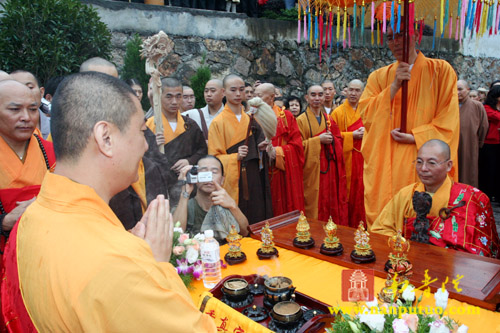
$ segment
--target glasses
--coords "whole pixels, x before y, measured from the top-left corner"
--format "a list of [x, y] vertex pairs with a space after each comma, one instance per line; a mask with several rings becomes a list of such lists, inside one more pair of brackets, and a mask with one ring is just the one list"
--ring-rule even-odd
[[417, 169], [420, 169], [426, 164], [429, 169], [434, 169], [438, 167], [440, 165], [449, 161], [449, 159], [446, 160], [441, 162], [437, 162], [432, 160], [428, 161], [423, 161], [419, 159], [418, 159], [414, 161], [413, 162], [413, 163]]

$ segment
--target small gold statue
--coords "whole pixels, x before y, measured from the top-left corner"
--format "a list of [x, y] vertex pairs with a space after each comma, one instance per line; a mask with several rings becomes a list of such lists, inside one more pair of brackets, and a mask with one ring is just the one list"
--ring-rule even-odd
[[359, 264], [364, 263], [369, 263], [375, 261], [376, 259], [375, 255], [369, 243], [369, 233], [365, 229], [363, 220], [362, 222], [361, 220], [359, 225], [355, 232], [355, 236], [354, 239], [356, 243], [354, 247], [355, 248], [351, 253], [351, 260], [354, 262]]
[[309, 231], [310, 230], [310, 226], [303, 212], [301, 212], [296, 228], [297, 232], [296, 237], [293, 242], [293, 245], [300, 248], [306, 249], [311, 247], [314, 246], [314, 239], [311, 238], [311, 235]]
[[339, 238], [336, 236], [337, 232], [337, 225], [333, 221], [331, 216], [330, 216], [327, 224], [323, 228], [326, 234], [323, 244], [321, 245], [320, 252], [322, 254], [335, 256], [343, 253], [343, 247], [341, 243], [340, 245]]
[[242, 236], [238, 234], [234, 225], [231, 225], [231, 230], [226, 239], [229, 245], [229, 249], [228, 253], [224, 257], [226, 262], [230, 265], [242, 263], [246, 260], [246, 254], [241, 251], [241, 245], [240, 241], [242, 238]]
[[402, 295], [401, 288], [412, 275], [412, 264], [408, 261], [407, 257], [410, 247], [410, 242], [403, 237], [401, 230], [398, 230], [397, 234], [388, 239], [388, 245], [392, 250], [388, 256], [389, 258], [385, 265], [385, 269], [388, 273], [385, 286], [379, 294], [379, 298], [383, 301], [387, 303], [393, 302]]
[[271, 230], [268, 222], [266, 222], [265, 226], [262, 228], [261, 233], [261, 237], [262, 243], [260, 248], [257, 252], [259, 259], [268, 259], [274, 256], [279, 256], [278, 250], [274, 247], [273, 237], [274, 238], [272, 230]]

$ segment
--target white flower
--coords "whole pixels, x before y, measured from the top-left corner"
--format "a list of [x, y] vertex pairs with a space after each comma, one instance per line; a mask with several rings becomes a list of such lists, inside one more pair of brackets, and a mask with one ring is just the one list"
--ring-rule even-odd
[[383, 314], [360, 314], [359, 316], [360, 322], [364, 323], [369, 326], [369, 328], [376, 331], [377, 332], [382, 332], [384, 328], [385, 318]]
[[400, 319], [394, 319], [392, 325], [394, 333], [409, 333], [410, 331], [408, 326], [405, 321], [406, 320]]
[[408, 302], [412, 302], [415, 300], [415, 296], [414, 287], [410, 285], [409, 285], [403, 290], [402, 297], [403, 299]]
[[178, 232], [182, 234], [183, 232], [182, 228], [180, 227], [174, 227], [174, 232]]
[[434, 295], [435, 300], [436, 302], [435, 303], [436, 307], [440, 307], [444, 310], [443, 311], [446, 309], [448, 301], [448, 298], [449, 294], [447, 290], [442, 288], [439, 288]]
[[368, 301], [365, 303], [368, 308], [377, 307], [378, 307], [378, 302], [376, 298], [375, 297], [373, 301]]
[[199, 254], [198, 251], [191, 247], [187, 249], [186, 256], [187, 261], [188, 259], [189, 264], [192, 264], [196, 262], [198, 258]]
[[450, 331], [449, 329], [444, 322], [440, 320], [437, 320], [429, 324], [430, 329], [429, 332], [430, 333], [449, 333]]
[[457, 333], [466, 333], [468, 332], [468, 328], [467, 326], [462, 324], [459, 328], [458, 327]]
[[196, 234], [193, 238], [197, 240], [197, 241], [201, 243], [205, 241], [205, 237], [204, 234], [200, 233]]

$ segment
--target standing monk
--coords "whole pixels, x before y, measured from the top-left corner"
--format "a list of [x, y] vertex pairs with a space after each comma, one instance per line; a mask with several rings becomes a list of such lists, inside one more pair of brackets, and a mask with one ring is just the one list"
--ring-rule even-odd
[[[431, 139], [440, 139], [450, 145], [452, 159], [457, 161], [457, 154], [459, 134], [459, 112], [457, 92], [455, 87], [457, 78], [454, 70], [446, 61], [428, 58], [414, 48], [419, 36], [417, 28], [409, 41], [409, 63], [403, 62], [403, 35], [394, 33], [390, 27], [387, 32], [388, 45], [397, 62], [377, 70], [370, 75], [359, 105], [361, 117], [365, 130], [362, 147], [364, 163], [365, 208], [369, 227], [387, 203], [401, 188], [417, 181], [415, 169], [407, 167], [416, 159], [417, 151], [423, 143]], [[402, 82], [408, 80], [408, 100], [406, 133], [401, 132], [401, 114]], [[450, 174], [458, 181], [458, 172], [452, 169]]]
[[[193, 165], [203, 156], [207, 155], [207, 147], [205, 139], [202, 132], [196, 122], [188, 117], [182, 116], [179, 111], [183, 97], [183, 89], [181, 84], [176, 78], [162, 78], [162, 90], [161, 94], [163, 133], [156, 133], [158, 145], [165, 145], [165, 154], [169, 162], [167, 166], [170, 170], [170, 174], [168, 179], [176, 179], [181, 169], [187, 165]], [[157, 132], [153, 116], [147, 120], [147, 125], [153, 132]]]
[[342, 151], [342, 140], [340, 130], [335, 122], [325, 111], [323, 106], [324, 100], [324, 89], [318, 85], [313, 85], [308, 89], [306, 97], [308, 104], [307, 110], [296, 119], [300, 130], [303, 142], [305, 159], [304, 173], [305, 212], [307, 217], [327, 221], [331, 215], [335, 223], [342, 225], [348, 225], [347, 188], [344, 161]]
[[324, 101], [323, 105], [327, 114], [330, 114], [337, 106], [337, 104], [335, 104], [335, 99], [336, 91], [333, 82], [329, 80], [325, 80], [321, 85], [324, 90]]
[[364, 128], [359, 114], [358, 103], [364, 88], [364, 84], [359, 80], [351, 80], [347, 88], [347, 98], [342, 105], [338, 107], [332, 112], [331, 116], [340, 128], [343, 141], [343, 148], [346, 173], [349, 221], [349, 226], [353, 227], [357, 227], [360, 221], [366, 221], [364, 205], [363, 166], [363, 158], [361, 152], [361, 146], [364, 133]]
[[[263, 132], [258, 123], [250, 118], [244, 111], [241, 103], [244, 97], [245, 83], [239, 76], [230, 74], [224, 78], [223, 83], [227, 102], [222, 112], [213, 120], [209, 130], [208, 148], [209, 154], [216, 156], [222, 161], [226, 176], [224, 182], [224, 187], [228, 193], [236, 202], [251, 224], [261, 221], [272, 216], [272, 206], [265, 154], [260, 154], [267, 146]], [[248, 142], [246, 142], [248, 132]]]
[[3, 254], [4, 241], [17, 220], [39, 192], [42, 181], [48, 170], [55, 166], [55, 158], [52, 144], [34, 133], [39, 118], [38, 103], [34, 94], [28, 87], [21, 83], [13, 80], [5, 80], [0, 82], [0, 206], [1, 242], [0, 249]]
[[264, 83], [257, 87], [255, 93], [259, 97], [272, 108], [278, 120], [276, 134], [272, 139], [272, 144], [270, 148], [269, 154], [272, 164], [269, 171], [271, 187], [272, 204], [274, 217], [294, 210], [304, 211], [304, 205], [303, 172], [304, 160], [304, 152], [300, 132], [296, 120], [289, 110], [283, 110], [274, 104], [275, 94], [275, 87], [269, 83]]
[[484, 107], [480, 102], [473, 100], [469, 97], [470, 89], [466, 81], [460, 79], [457, 83], [458, 96], [460, 107], [460, 135], [458, 152], [459, 176], [459, 182], [471, 185], [477, 188], [479, 186], [478, 177], [478, 168], [479, 150], [483, 145], [488, 129], [488, 118]]

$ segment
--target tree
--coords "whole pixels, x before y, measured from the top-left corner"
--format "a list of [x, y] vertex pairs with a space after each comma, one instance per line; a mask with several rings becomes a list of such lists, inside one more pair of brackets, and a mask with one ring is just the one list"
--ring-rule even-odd
[[142, 41], [141, 37], [137, 34], [135, 34], [132, 39], [127, 42], [126, 47], [126, 53], [124, 57], [124, 66], [122, 70], [121, 77], [124, 80], [132, 79], [136, 79], [140, 82], [143, 92], [144, 96], [141, 102], [144, 110], [148, 110], [150, 107], [150, 102], [147, 97], [148, 85], [150, 76], [145, 72], [145, 59], [141, 59], [141, 54]]
[[89, 58], [98, 56], [109, 60], [111, 49], [111, 35], [105, 24], [101, 22], [97, 11], [90, 6], [85, 5], [77, 0], [7, 0], [2, 5], [0, 21], [0, 68], [8, 72], [18, 69], [24, 69], [32, 72], [40, 80], [42, 85], [51, 77], [66, 75], [78, 71], [81, 63]]
[[208, 65], [205, 65], [206, 54], [204, 54], [200, 66], [197, 70], [195, 75], [193, 75], [190, 79], [191, 86], [189, 86], [193, 89], [196, 99], [195, 108], [201, 108], [205, 106], [204, 91], [206, 83], [210, 80], [211, 76], [211, 71]]

